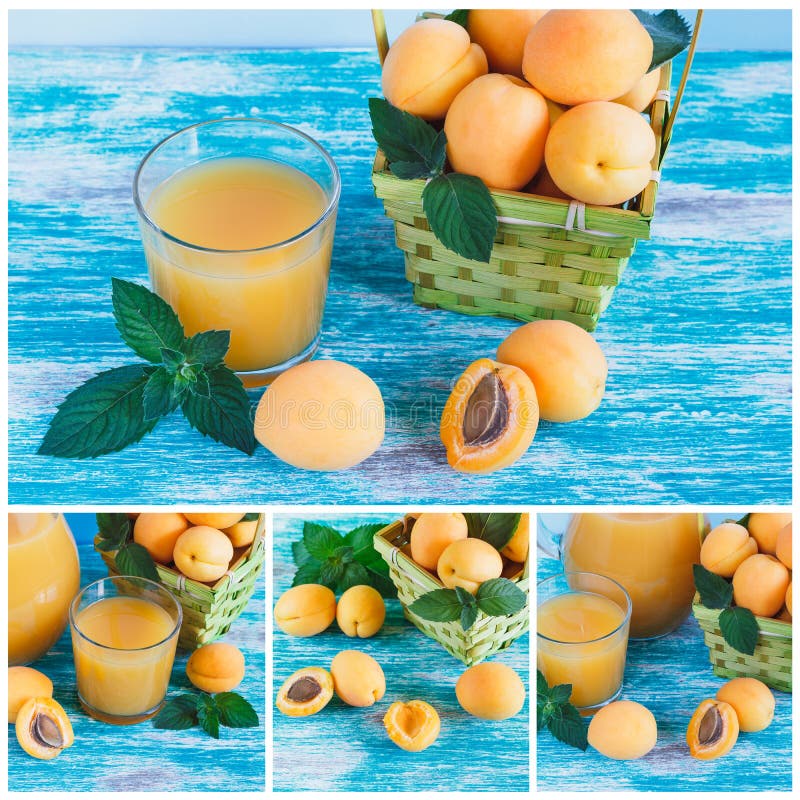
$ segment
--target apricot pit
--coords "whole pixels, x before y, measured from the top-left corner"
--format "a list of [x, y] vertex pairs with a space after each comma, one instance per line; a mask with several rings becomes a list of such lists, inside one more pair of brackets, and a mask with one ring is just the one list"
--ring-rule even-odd
[[440, 730], [440, 717], [435, 708], [425, 701], [417, 700], [412, 700], [408, 702], [395, 701], [389, 708], [384, 716], [384, 724], [390, 739], [401, 749], [411, 752], [420, 752], [432, 745], [438, 737]]
[[333, 696], [334, 686], [332, 677], [325, 669], [314, 667], [309, 667], [297, 671], [293, 674], [282, 684], [276, 699], [276, 706], [284, 715], [298, 717], [309, 716], [317, 713], [325, 707]]
[[691, 718], [686, 735], [686, 739], [691, 755], [699, 760], [712, 760], [726, 755], [736, 743], [739, 732], [739, 721], [735, 710], [730, 704], [714, 699], [708, 699], [701, 702]]
[[59, 703], [50, 697], [35, 697], [27, 700], [20, 708], [16, 719], [15, 728], [17, 739], [25, 752], [38, 759], [51, 760], [73, 744], [74, 738], [71, 723], [64, 710]]

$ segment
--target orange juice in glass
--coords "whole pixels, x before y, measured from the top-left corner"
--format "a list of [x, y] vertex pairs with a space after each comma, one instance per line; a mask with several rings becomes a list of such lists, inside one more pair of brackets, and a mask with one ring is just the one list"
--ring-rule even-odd
[[75, 598], [70, 609], [70, 620], [78, 693], [83, 708], [93, 717], [113, 724], [132, 724], [145, 720], [158, 712], [166, 694], [173, 664], [183, 612], [173, 595], [157, 583], [137, 577], [118, 576], [103, 579], [89, 585]]
[[35, 513], [8, 513], [8, 662], [10, 666], [27, 664], [43, 656], [57, 641], [66, 627], [70, 604], [79, 589], [80, 573], [78, 554], [70, 531], [62, 514], [45, 512]]
[[537, 665], [550, 685], [572, 684], [571, 702], [584, 713], [590, 713], [618, 696], [622, 689], [627, 650], [631, 605], [629, 596], [617, 582], [603, 576], [586, 573], [566, 573], [542, 580], [537, 588]]
[[211, 329], [231, 331], [231, 340], [226, 362], [248, 387], [264, 385], [289, 366], [311, 358], [318, 345], [326, 295], [340, 185], [339, 171], [328, 153], [317, 142], [294, 128], [266, 120], [233, 117], [194, 125], [167, 137], [146, 155], [135, 175], [134, 194], [152, 288], [175, 309], [188, 335]]

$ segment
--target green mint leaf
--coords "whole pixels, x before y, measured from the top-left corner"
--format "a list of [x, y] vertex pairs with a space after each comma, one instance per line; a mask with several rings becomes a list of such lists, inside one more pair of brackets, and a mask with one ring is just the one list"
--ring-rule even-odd
[[174, 411], [179, 406], [179, 398], [174, 391], [175, 385], [174, 376], [169, 373], [163, 365], [151, 373], [144, 388], [143, 397], [143, 411], [145, 420], [156, 420]]
[[431, 172], [429, 168], [424, 162], [392, 161], [390, 165], [391, 172], [397, 177], [404, 180], [416, 179], [429, 176]]
[[758, 623], [753, 613], [748, 609], [741, 607], [723, 609], [719, 617], [719, 625], [724, 639], [732, 648], [746, 655], [754, 655], [759, 635]]
[[189, 384], [189, 391], [193, 394], [201, 398], [211, 398], [211, 385], [208, 376], [205, 372], [199, 372]]
[[475, 598], [479, 609], [488, 616], [499, 617], [516, 613], [525, 607], [527, 598], [524, 592], [513, 582], [504, 578], [498, 578], [485, 581], [478, 588]]
[[318, 582], [334, 591], [336, 591], [339, 582], [345, 574], [345, 565], [337, 561], [328, 558], [320, 567], [319, 574], [319, 578]]
[[431, 229], [438, 239], [446, 248], [467, 259], [485, 263], [489, 262], [498, 225], [495, 207], [488, 189], [478, 177], [456, 173], [438, 175], [426, 185], [422, 193], [423, 208]]
[[408, 165], [416, 163], [424, 166], [430, 175], [436, 167], [435, 159], [440, 149], [438, 142], [439, 132], [430, 124], [418, 117], [397, 108], [384, 99], [372, 97], [368, 100], [373, 135], [378, 145], [390, 163], [401, 162]]
[[162, 364], [168, 372], [173, 375], [177, 373], [185, 363], [185, 355], [180, 351], [165, 347], [160, 350]]
[[244, 516], [240, 522], [253, 521], [257, 521], [260, 516], [260, 512], [247, 512]]
[[310, 556], [322, 562], [332, 556], [336, 550], [344, 544], [344, 538], [338, 531], [327, 525], [306, 521], [303, 527], [303, 541], [306, 549]]
[[101, 547], [102, 551], [116, 550], [129, 539], [131, 531], [131, 522], [125, 513], [111, 512], [102, 512], [96, 514], [96, 521], [101, 539]]
[[196, 725], [198, 721], [196, 696], [187, 694], [176, 697], [168, 701], [154, 719], [153, 724], [156, 729], [179, 730], [190, 729]]
[[209, 330], [195, 335], [185, 341], [183, 348], [187, 363], [199, 363], [208, 368], [220, 365], [228, 351], [230, 344], [230, 331]]
[[693, 570], [695, 586], [700, 596], [701, 604], [708, 608], [715, 609], [723, 609], [729, 607], [733, 598], [733, 585], [723, 578], [711, 572], [701, 565], [695, 563]]
[[222, 725], [231, 728], [245, 728], [258, 727], [260, 723], [257, 712], [245, 698], [234, 692], [223, 692], [215, 695], [216, 704], [219, 714], [219, 719]]
[[248, 455], [252, 455], [255, 449], [255, 439], [249, 398], [240, 380], [231, 370], [224, 366], [219, 366], [207, 372], [210, 386], [210, 397], [204, 397], [190, 393], [185, 398], [182, 405], [183, 412], [190, 425], [202, 433], [230, 447], [238, 449]]
[[460, 603], [465, 607], [472, 607], [476, 606], [476, 600], [474, 596], [463, 588], [457, 585], [455, 588], [456, 595]]
[[389, 576], [388, 565], [384, 562], [380, 565], [370, 566], [366, 567], [369, 578], [369, 584], [379, 592], [383, 598], [397, 598], [397, 589]]
[[444, 19], [454, 22], [468, 30], [468, 21], [469, 9], [459, 9], [453, 11], [444, 17]]
[[343, 575], [339, 580], [336, 591], [343, 592], [354, 586], [363, 585], [372, 585], [370, 574], [364, 566], [357, 562], [353, 561], [344, 565]]
[[552, 687], [549, 691], [549, 702], [559, 705], [563, 705], [569, 702], [572, 691], [572, 684], [560, 684]]
[[431, 150], [430, 159], [429, 163], [431, 168], [431, 176], [434, 177], [444, 171], [446, 160], [446, 151], [447, 139], [444, 130], [440, 130], [434, 140]]
[[520, 524], [521, 514], [495, 512], [489, 513], [468, 513], [464, 515], [466, 519], [468, 528], [468, 535], [472, 538], [477, 538], [486, 541], [498, 550], [502, 550], [509, 542]]
[[214, 697], [204, 693], [198, 697], [197, 704], [197, 715], [200, 726], [207, 734], [216, 739], [219, 739], [220, 714], [215, 701]]
[[314, 560], [308, 551], [303, 540], [293, 541], [291, 546], [293, 558], [295, 565], [299, 567], [308, 562]]
[[320, 571], [322, 565], [318, 562], [311, 560], [299, 566], [293, 578], [292, 586], [320, 583]]
[[352, 547], [347, 545], [342, 545], [335, 550], [332, 556], [334, 559], [345, 565], [349, 564], [350, 562], [354, 561], [354, 551]]
[[676, 10], [667, 9], [655, 14], [651, 12], [642, 10], [634, 10], [633, 12], [650, 35], [653, 41], [653, 56], [648, 72], [672, 59], [685, 49], [689, 45], [691, 38], [691, 31], [688, 24]]
[[139, 576], [159, 583], [159, 576], [152, 558], [147, 550], [140, 544], [133, 542], [129, 542], [120, 547], [115, 558], [117, 568], [121, 575]]
[[735, 522], [748, 530], [750, 519], [750, 513], [746, 513], [741, 519]]
[[549, 686], [545, 677], [541, 671], [537, 669], [537, 696], [547, 699], [549, 698]]
[[461, 608], [460, 621], [463, 630], [468, 631], [475, 622], [478, 616], [478, 608], [473, 605], [466, 605]]
[[421, 596], [408, 606], [408, 610], [421, 618], [429, 621], [442, 622], [454, 621], [460, 619], [463, 606], [454, 590], [450, 589], [436, 589]]
[[38, 454], [69, 458], [91, 458], [118, 451], [139, 440], [155, 427], [157, 420], [145, 420], [143, 409], [143, 390], [148, 378], [141, 365], [131, 365], [102, 372], [70, 393], [60, 405], [38, 450]]
[[161, 352], [162, 348], [179, 350], [184, 340], [184, 330], [173, 309], [162, 299], [142, 285], [112, 277], [112, 305], [117, 328], [123, 340], [140, 357], [153, 363], [161, 363], [162, 357]]
[[353, 548], [354, 559], [365, 566], [374, 566], [379, 569], [385, 562], [374, 546], [374, 535], [385, 526], [378, 523], [361, 525], [350, 531], [345, 536], [345, 542]]
[[588, 748], [588, 725], [574, 706], [568, 704], [560, 707], [557, 712], [552, 715], [547, 726], [555, 738], [564, 743], [584, 751]]

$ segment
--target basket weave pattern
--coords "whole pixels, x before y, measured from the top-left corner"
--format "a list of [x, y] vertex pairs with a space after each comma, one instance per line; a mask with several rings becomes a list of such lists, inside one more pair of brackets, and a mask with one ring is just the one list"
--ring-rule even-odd
[[[192, 650], [222, 637], [245, 608], [254, 592], [257, 578], [263, 567], [265, 552], [264, 532], [265, 528], [265, 516], [260, 514], [255, 538], [252, 544], [234, 558], [229, 571], [212, 586], [189, 579], [171, 567], [156, 564], [160, 583], [174, 594], [183, 609], [183, 619], [177, 646], [183, 649]], [[120, 575], [116, 565], [116, 552], [100, 552], [111, 576]], [[97, 538], [94, 544], [97, 550]]]
[[[459, 622], [433, 622], [422, 619], [408, 610], [408, 606], [422, 595], [434, 590], [443, 588], [442, 583], [430, 573], [414, 562], [404, 551], [410, 543], [402, 521], [398, 521], [378, 532], [374, 538], [374, 546], [389, 566], [390, 576], [398, 591], [398, 598], [403, 606], [405, 616], [423, 633], [441, 644], [445, 650], [469, 667], [508, 647], [528, 630], [530, 619], [528, 602], [518, 613], [504, 617], [490, 617], [479, 611], [476, 621], [468, 631], [464, 631]], [[513, 579], [520, 589], [529, 595], [528, 565], [527, 560], [521, 575]]]
[[709, 658], [715, 674], [723, 678], [744, 677], [754, 677], [775, 689], [785, 692], [792, 692], [792, 623], [767, 618], [757, 617], [760, 633], [754, 654], [749, 656], [736, 651], [725, 642], [719, 627], [720, 609], [709, 609], [695, 601], [693, 605], [693, 613], [704, 633], [705, 642], [709, 650]]

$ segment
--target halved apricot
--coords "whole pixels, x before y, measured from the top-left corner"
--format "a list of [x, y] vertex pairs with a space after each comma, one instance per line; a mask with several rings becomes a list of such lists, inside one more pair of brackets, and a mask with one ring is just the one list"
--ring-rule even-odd
[[71, 723], [64, 710], [59, 703], [50, 697], [35, 697], [26, 701], [18, 711], [15, 730], [17, 738], [23, 750], [33, 757], [44, 760], [51, 760], [73, 744], [74, 738]]
[[705, 699], [696, 709], [690, 721], [686, 735], [686, 739], [691, 755], [699, 760], [711, 760], [726, 755], [737, 741], [740, 726], [736, 712], [730, 704], [713, 699]]
[[425, 701], [417, 700], [412, 700], [406, 703], [399, 701], [392, 703], [384, 716], [384, 724], [391, 740], [400, 748], [410, 752], [420, 752], [434, 743], [440, 733], [440, 718], [436, 709]]
[[326, 670], [316, 667], [308, 667], [295, 672], [284, 682], [279, 691], [276, 700], [276, 706], [283, 714], [296, 717], [314, 715], [325, 707], [333, 696], [334, 686], [332, 676]]
[[469, 366], [457, 382], [444, 408], [440, 426], [440, 437], [447, 451], [448, 464], [458, 471], [476, 473], [489, 473], [511, 465], [529, 448], [539, 423], [539, 409], [535, 388], [529, 377], [519, 368], [480, 358]]

